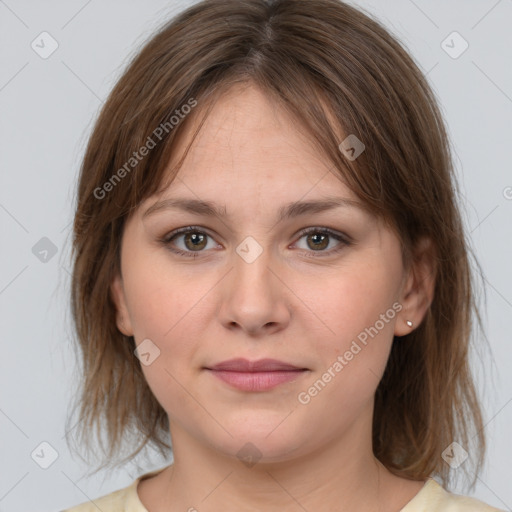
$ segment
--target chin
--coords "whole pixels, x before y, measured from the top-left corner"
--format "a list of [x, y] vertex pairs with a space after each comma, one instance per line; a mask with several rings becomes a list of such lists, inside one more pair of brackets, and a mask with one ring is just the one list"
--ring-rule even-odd
[[[290, 419], [282, 420], [287, 416], [281, 414], [277, 420], [275, 415], [270, 415], [267, 421], [263, 421], [261, 417], [253, 421], [249, 418], [244, 422], [237, 424], [223, 424], [232, 437], [222, 430], [221, 439], [208, 437], [208, 443], [216, 450], [230, 457], [237, 457], [242, 463], [246, 459], [260, 463], [272, 463], [288, 461], [300, 455], [305, 449], [308, 440], [304, 430], [293, 428]], [[285, 425], [289, 420], [291, 424]]]

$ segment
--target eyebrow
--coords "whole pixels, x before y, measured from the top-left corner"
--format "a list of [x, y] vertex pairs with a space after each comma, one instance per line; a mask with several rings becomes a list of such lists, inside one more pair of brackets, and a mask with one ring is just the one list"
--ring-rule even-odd
[[[324, 199], [311, 201], [298, 201], [289, 203], [278, 209], [278, 222], [303, 215], [322, 212], [341, 207], [346, 207], [364, 209], [360, 202], [348, 198], [336, 197], [329, 197]], [[224, 218], [229, 216], [226, 212], [226, 206], [217, 205], [213, 202], [194, 199], [178, 198], [161, 200], [149, 207], [143, 214], [143, 218], [168, 209], [178, 209], [193, 214], [210, 217]]]

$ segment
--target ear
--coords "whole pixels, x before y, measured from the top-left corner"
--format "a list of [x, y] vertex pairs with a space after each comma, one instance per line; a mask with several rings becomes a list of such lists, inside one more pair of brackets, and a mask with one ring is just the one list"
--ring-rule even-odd
[[111, 296], [116, 308], [116, 323], [119, 330], [120, 331], [127, 336], [133, 336], [134, 333], [126, 303], [125, 294], [122, 279], [118, 272], [111, 283], [110, 290]]
[[[399, 300], [402, 308], [395, 324], [394, 335], [401, 336], [408, 334], [420, 324], [425, 316], [433, 300], [434, 295], [437, 269], [436, 264], [436, 253], [433, 241], [427, 237], [422, 237], [413, 250], [412, 261], [405, 277]], [[406, 321], [412, 321], [412, 326], [407, 325]]]

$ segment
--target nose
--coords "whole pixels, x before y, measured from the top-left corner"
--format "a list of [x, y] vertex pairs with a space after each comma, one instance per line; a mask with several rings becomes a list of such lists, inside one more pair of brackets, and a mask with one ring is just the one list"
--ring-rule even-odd
[[270, 259], [269, 251], [265, 250], [254, 261], [248, 260], [234, 252], [233, 259], [234, 268], [227, 275], [221, 292], [222, 296], [219, 317], [222, 324], [229, 330], [240, 330], [253, 337], [259, 337], [277, 332], [285, 328], [289, 323], [291, 317], [289, 299], [291, 292], [281, 278], [277, 275], [278, 265]]

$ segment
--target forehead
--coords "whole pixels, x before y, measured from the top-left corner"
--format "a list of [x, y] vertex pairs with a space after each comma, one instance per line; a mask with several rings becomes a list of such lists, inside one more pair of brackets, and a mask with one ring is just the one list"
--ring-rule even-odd
[[[198, 193], [208, 190], [233, 190], [248, 187], [256, 194], [269, 189], [303, 195], [314, 189], [321, 194], [340, 192], [352, 197], [352, 193], [343, 181], [339, 172], [313, 141], [311, 136], [284, 107], [275, 102], [263, 91], [251, 83], [234, 85], [217, 98], [195, 138], [175, 178], [172, 169], [181, 158], [202, 118], [201, 109], [206, 106], [199, 104], [193, 117], [175, 141], [174, 150], [168, 165], [168, 172], [163, 189], [179, 192], [189, 191]], [[298, 200], [298, 196], [289, 199]]]

